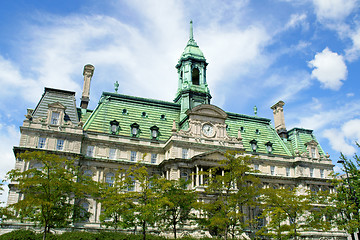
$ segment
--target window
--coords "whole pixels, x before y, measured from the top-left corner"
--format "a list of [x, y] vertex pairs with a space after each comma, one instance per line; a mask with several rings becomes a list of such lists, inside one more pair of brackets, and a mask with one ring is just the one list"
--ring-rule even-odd
[[180, 178], [181, 176], [181, 179], [185, 179], [183, 180], [188, 181], [188, 173], [187, 172], [183, 172], [182, 170]]
[[288, 166], [286, 169], [286, 176], [290, 176], [290, 168]]
[[52, 112], [51, 117], [51, 119], [50, 124], [54, 125], [58, 125], [59, 124], [59, 120], [60, 114], [59, 112]]
[[94, 153], [94, 146], [88, 146], [87, 149], [86, 156], [93, 157]]
[[116, 149], [110, 148], [109, 151], [109, 159], [116, 159]]
[[275, 175], [275, 166], [270, 166], [270, 169], [271, 175]]
[[127, 110], [128, 109], [123, 109], [122, 112], [123, 115], [126, 115], [128, 113]]
[[182, 151], [182, 158], [187, 159], [188, 157], [188, 149], [183, 148]]
[[313, 177], [314, 173], [314, 168], [310, 168], [310, 177]]
[[316, 158], [316, 148], [315, 147], [311, 147], [311, 154], [312, 158]]
[[93, 174], [91, 170], [87, 169], [88, 170], [84, 170], [83, 173], [84, 176], [91, 177], [93, 176]]
[[114, 173], [107, 173], [105, 179], [105, 181], [109, 187], [113, 186], [115, 175]]
[[89, 203], [85, 202], [83, 202], [79, 205], [81, 206], [80, 213], [80, 217], [84, 222], [88, 222], [89, 220]]
[[142, 112], [142, 117], [147, 117], [147, 113], [146, 112]]
[[157, 161], [157, 154], [153, 154], [155, 153], [151, 154], [151, 163], [155, 164]]
[[64, 140], [62, 139], [57, 139], [57, 141], [56, 150], [61, 151], [64, 149]]
[[199, 80], [199, 76], [200, 74], [198, 69], [196, 68], [195, 67], [192, 71], [192, 84], [195, 85], [199, 85], [200, 81]]
[[259, 170], [259, 165], [258, 164], [254, 164], [254, 170]]
[[42, 149], [45, 148], [46, 138], [40, 137], [39, 140], [38, 144], [38, 148]]
[[161, 120], [166, 120], [166, 117], [163, 113], [160, 117]]
[[320, 172], [320, 177], [323, 178], [324, 178], [324, 169], [321, 169]]
[[131, 151], [130, 161], [136, 161], [136, 157], [137, 153], [136, 151]]
[[128, 191], [134, 191], [135, 189], [135, 180], [133, 176], [130, 176], [130, 180], [131, 180], [127, 188]]

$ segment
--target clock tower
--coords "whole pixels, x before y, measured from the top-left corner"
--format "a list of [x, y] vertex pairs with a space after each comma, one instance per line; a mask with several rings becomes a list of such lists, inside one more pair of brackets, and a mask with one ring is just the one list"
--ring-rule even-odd
[[176, 67], [178, 71], [178, 88], [176, 96], [174, 100], [175, 103], [181, 103], [180, 124], [187, 118], [186, 111], [190, 110], [198, 105], [203, 104], [210, 104], [211, 95], [206, 80], [206, 68], [208, 64], [202, 52], [197, 44], [194, 39], [193, 34], [193, 30], [192, 21], [190, 21], [190, 34], [189, 39], [185, 48], [180, 58]]

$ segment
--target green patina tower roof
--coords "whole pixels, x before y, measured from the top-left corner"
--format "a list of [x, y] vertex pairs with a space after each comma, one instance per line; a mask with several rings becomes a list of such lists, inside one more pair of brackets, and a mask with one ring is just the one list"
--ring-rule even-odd
[[192, 21], [190, 21], [190, 34], [189, 39], [185, 48], [180, 58], [179, 63], [184, 60], [191, 58], [193, 59], [205, 61], [206, 60], [203, 53], [200, 49], [193, 37], [193, 28]]

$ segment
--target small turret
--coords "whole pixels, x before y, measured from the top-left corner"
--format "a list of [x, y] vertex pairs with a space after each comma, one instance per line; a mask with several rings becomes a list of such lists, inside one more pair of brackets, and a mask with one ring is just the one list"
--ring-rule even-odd
[[92, 78], [94, 71], [94, 66], [90, 64], [88, 64], [84, 66], [83, 74], [84, 78], [83, 92], [82, 94], [80, 107], [83, 109], [87, 109], [89, 101], [90, 87], [91, 78]]

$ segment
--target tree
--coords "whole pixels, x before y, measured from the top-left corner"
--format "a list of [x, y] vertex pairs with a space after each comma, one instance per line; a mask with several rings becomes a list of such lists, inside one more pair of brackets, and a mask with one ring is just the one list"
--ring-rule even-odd
[[250, 166], [251, 160], [251, 156], [246, 156], [242, 153], [232, 152], [226, 152], [224, 160], [220, 161], [218, 166], [214, 167], [203, 173], [204, 177], [208, 178], [208, 182], [206, 188], [207, 199], [203, 202], [201, 202], [197, 205], [202, 213], [202, 217], [198, 219], [200, 225], [208, 229], [211, 234], [217, 236], [224, 236], [226, 240], [229, 234], [234, 238], [236, 235], [240, 235], [251, 223], [252, 219], [249, 218], [245, 212], [245, 208], [255, 209], [258, 204], [257, 199], [260, 193], [260, 179], [254, 175], [255, 171]]
[[61, 227], [67, 227], [80, 216], [75, 215], [74, 211], [81, 206], [74, 206], [75, 198], [84, 198], [89, 189], [86, 187], [89, 182], [84, 179], [81, 181], [77, 181], [79, 171], [73, 160], [67, 159], [54, 154], [50, 154], [41, 151], [27, 152], [17, 155], [19, 159], [36, 166], [25, 171], [17, 169], [12, 170], [7, 173], [8, 178], [15, 186], [23, 196], [18, 202], [8, 206], [8, 209], [16, 211], [16, 217], [22, 221], [30, 221], [44, 228], [43, 237], [44, 240], [52, 228]]
[[[360, 165], [360, 157], [356, 154], [354, 155], [352, 160], [341, 154], [339, 162], [343, 164], [344, 170], [347, 174], [340, 178], [338, 174], [332, 183], [336, 190], [333, 198], [335, 206], [335, 210], [338, 216], [335, 222], [339, 229], [344, 229], [351, 235], [352, 239], [355, 239], [354, 233], [358, 231], [358, 239], [360, 236], [360, 215], [359, 211], [360, 203], [360, 173], [359, 169]], [[358, 143], [358, 147], [360, 147]]]
[[140, 225], [142, 229], [143, 240], [146, 240], [146, 233], [149, 226], [154, 226], [159, 219], [160, 199], [160, 194], [156, 182], [159, 176], [150, 174], [147, 168], [138, 163], [126, 170], [120, 170], [115, 179], [114, 186], [103, 190], [102, 201], [104, 209], [102, 218], [103, 223], [107, 217], [111, 223], [107, 224], [115, 227], [121, 226], [125, 228]]
[[306, 217], [312, 207], [308, 193], [300, 193], [298, 188], [291, 189], [287, 188], [277, 189], [268, 188], [264, 190], [262, 197], [263, 209], [263, 213], [262, 217], [266, 218], [269, 220], [265, 226], [257, 233], [260, 235], [266, 235], [276, 239], [291, 238], [296, 239], [300, 235], [298, 231], [300, 229], [308, 228]]
[[172, 229], [175, 240], [177, 237], [177, 226], [186, 224], [194, 215], [190, 212], [193, 210], [193, 206], [197, 199], [197, 194], [192, 190], [187, 190], [188, 182], [183, 179], [175, 180], [169, 180], [162, 178], [163, 179], [158, 179], [157, 183], [161, 191], [161, 197], [160, 204], [161, 202], [160, 215], [162, 220], [161, 222], [163, 226], [166, 230]]

